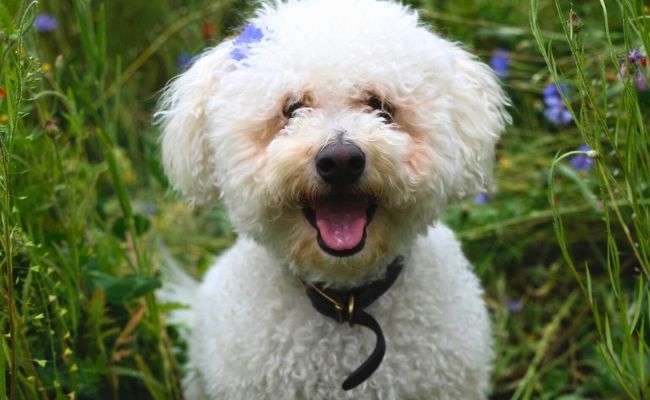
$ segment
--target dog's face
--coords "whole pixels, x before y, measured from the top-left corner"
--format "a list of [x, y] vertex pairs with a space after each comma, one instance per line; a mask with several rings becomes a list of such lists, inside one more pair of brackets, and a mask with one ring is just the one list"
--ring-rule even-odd
[[489, 184], [496, 142], [508, 118], [504, 110], [507, 100], [490, 69], [456, 46], [419, 26], [415, 14], [396, 4], [369, 0], [309, 0], [264, 6], [240, 36], [206, 52], [168, 88], [158, 115], [163, 125], [163, 161], [174, 186], [195, 202], [210, 202], [221, 196], [237, 230], [270, 249], [303, 277], [339, 285], [354, 284], [377, 273], [433, 222], [447, 202], [481, 191]]

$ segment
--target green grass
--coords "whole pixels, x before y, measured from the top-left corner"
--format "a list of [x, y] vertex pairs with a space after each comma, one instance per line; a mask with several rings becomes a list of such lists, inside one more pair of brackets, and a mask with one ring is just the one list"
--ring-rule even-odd
[[[245, 1], [113, 1], [55, 0], [38, 4], [9, 0], [0, 3], [0, 383], [0, 391], [9, 399], [178, 399], [184, 346], [173, 329], [165, 329], [161, 315], [169, 307], [158, 304], [152, 292], [160, 285], [161, 243], [193, 274], [200, 276], [214, 256], [233, 242], [233, 234], [221, 208], [192, 210], [170, 192], [159, 165], [157, 132], [150, 119], [163, 84], [180, 71], [176, 61], [183, 51], [195, 55], [232, 31], [251, 8]], [[509, 67], [503, 82], [513, 100], [514, 122], [498, 147], [497, 188], [485, 205], [470, 200], [450, 208], [445, 219], [456, 231], [482, 279], [493, 318], [497, 352], [492, 399], [649, 399], [650, 395], [650, 261], [650, 91], [636, 89], [632, 64], [622, 78], [620, 58], [636, 47], [644, 54], [650, 42], [650, 9], [640, 0], [584, 1], [539, 0], [498, 2], [482, 0], [410, 1], [422, 10], [422, 17], [444, 35], [463, 42], [487, 62], [497, 47], [508, 51]], [[542, 92], [550, 81], [565, 84], [563, 103], [573, 122], [559, 127], [545, 119]], [[32, 27], [37, 13], [53, 14], [60, 24], [50, 32], [39, 32]], [[576, 171], [570, 160], [588, 152], [594, 165], [585, 171]], [[648, 80], [650, 69], [638, 68]], [[594, 151], [577, 150], [585, 143]]]

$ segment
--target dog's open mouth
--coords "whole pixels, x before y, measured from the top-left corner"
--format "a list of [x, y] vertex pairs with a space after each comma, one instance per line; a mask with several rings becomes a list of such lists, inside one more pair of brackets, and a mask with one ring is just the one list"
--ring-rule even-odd
[[376, 210], [376, 203], [366, 196], [355, 194], [334, 194], [317, 200], [313, 205], [303, 208], [303, 212], [307, 220], [318, 231], [317, 240], [322, 250], [332, 255], [340, 257], [350, 256], [360, 251], [365, 246], [366, 228], [371, 221]]

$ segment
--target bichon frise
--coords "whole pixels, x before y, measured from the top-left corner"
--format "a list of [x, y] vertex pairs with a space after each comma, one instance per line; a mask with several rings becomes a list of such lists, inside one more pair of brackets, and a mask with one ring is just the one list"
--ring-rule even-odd
[[235, 246], [222, 255], [191, 294], [191, 306], [185, 318], [191, 330], [185, 392], [188, 399], [485, 399], [493, 357], [489, 319], [479, 283], [452, 232], [437, 221], [445, 204], [486, 189], [491, 179], [495, 145], [509, 118], [505, 110], [509, 102], [490, 68], [456, 45], [433, 34], [419, 23], [416, 12], [393, 2], [369, 0], [291, 0], [263, 4], [239, 35], [206, 52], [166, 88], [157, 117], [163, 128], [162, 153], [165, 170], [174, 186], [194, 204], [222, 201], [239, 235]]

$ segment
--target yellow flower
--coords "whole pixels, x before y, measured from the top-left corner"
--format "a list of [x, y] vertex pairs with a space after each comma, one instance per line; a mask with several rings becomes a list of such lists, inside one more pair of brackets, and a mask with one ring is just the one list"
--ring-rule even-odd
[[501, 169], [505, 170], [509, 170], [512, 166], [512, 162], [509, 158], [505, 157], [503, 157], [499, 159], [498, 164]]

